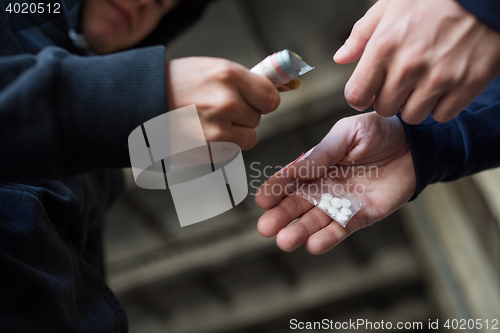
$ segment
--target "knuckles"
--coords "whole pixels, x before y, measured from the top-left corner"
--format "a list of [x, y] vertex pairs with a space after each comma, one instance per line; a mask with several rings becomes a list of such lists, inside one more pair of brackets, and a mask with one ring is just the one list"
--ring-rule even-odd
[[434, 120], [439, 123], [444, 123], [452, 119], [453, 117], [447, 113], [440, 111], [442, 112], [432, 112], [431, 115]]
[[212, 78], [218, 81], [225, 83], [232, 83], [240, 77], [240, 71], [237, 65], [227, 60], [221, 60], [218, 64], [212, 75]]
[[204, 128], [204, 132], [205, 138], [207, 142], [224, 142], [225, 140], [225, 136], [224, 134], [225, 132], [221, 127], [217, 126], [213, 126], [208, 129]]
[[392, 109], [387, 107], [380, 103], [381, 102], [377, 99], [376, 99], [374, 104], [374, 108], [376, 112], [380, 115], [384, 117], [391, 117], [397, 114], [399, 110], [400, 109]]
[[246, 131], [236, 132], [236, 137], [231, 141], [239, 145], [239, 147], [243, 150], [248, 150], [254, 147], [256, 144], [258, 140], [258, 136], [256, 131], [254, 130], [250, 130]]
[[279, 106], [281, 101], [281, 97], [277, 90], [274, 86], [270, 87], [268, 97], [267, 96], [268, 101], [267, 103], [268, 107], [266, 109], [262, 110], [261, 110], [263, 114], [267, 114], [272, 112], [276, 110]]
[[222, 113], [224, 114], [232, 112], [236, 110], [241, 107], [241, 103], [236, 93], [229, 90], [229, 89], [225, 89], [218, 92], [216, 96], [214, 96], [214, 101], [212, 106], [218, 113]]
[[246, 143], [244, 143], [241, 147], [242, 150], [247, 150], [253, 148], [257, 144], [258, 138], [257, 132], [254, 130], [247, 132], [249, 133]]
[[[239, 80], [244, 80], [244, 72], [242, 66], [227, 60], [221, 60], [215, 67], [210, 76], [210, 79], [222, 83], [228, 90], [232, 90], [227, 87], [234, 87]], [[261, 100], [267, 101], [261, 105], [265, 105], [261, 111], [264, 115], [276, 110], [279, 106], [281, 98], [275, 86], [271, 82], [261, 81], [252, 83], [261, 85], [264, 84], [268, 84], [265, 90], [266, 92], [261, 94]], [[232, 111], [240, 107], [241, 100], [236, 92], [227, 91], [217, 93], [215, 105], [221, 111]]]
[[363, 111], [369, 106], [368, 104], [370, 101], [365, 97], [361, 95], [357, 88], [352, 86], [352, 84], [347, 84], [345, 88], [344, 94], [347, 101], [350, 106], [359, 111]]
[[257, 117], [251, 118], [253, 119], [249, 122], [248, 126], [252, 128], [256, 128], [260, 123], [261, 119], [261, 116], [259, 115], [255, 116]]
[[425, 119], [426, 115], [423, 117], [416, 113], [416, 112], [405, 110], [403, 110], [401, 114], [401, 117], [404, 122], [411, 125], [415, 125], [420, 123], [421, 122]]
[[359, 38], [363, 38], [364, 25], [365, 25], [364, 21], [365, 17], [363, 17], [357, 21], [356, 22], [353, 26], [349, 39], [353, 38], [357, 39]]
[[394, 34], [393, 30], [384, 29], [385, 31], [378, 34], [377, 38], [374, 41], [373, 47], [376, 54], [380, 57], [385, 57], [390, 55], [394, 53], [394, 51], [398, 45], [397, 42], [398, 38]]
[[256, 144], [258, 140], [258, 136], [256, 130], [249, 130], [248, 128], [235, 130], [234, 128], [229, 128], [234, 125], [228, 124], [223, 125], [219, 124], [215, 124], [203, 127], [205, 138], [207, 142], [231, 142], [236, 144], [243, 150], [247, 150], [253, 148]]
[[446, 90], [454, 86], [457, 81], [454, 77], [454, 75], [450, 75], [450, 74], [442, 70], [436, 70], [431, 75], [429, 79], [429, 83], [433, 90], [437, 89], [442, 90]]
[[407, 53], [402, 55], [403, 59], [403, 62], [401, 70], [401, 74], [403, 78], [414, 77], [419, 77], [425, 74], [426, 70], [429, 67], [423, 58], [423, 52], [419, 51], [413, 51], [415, 52]]

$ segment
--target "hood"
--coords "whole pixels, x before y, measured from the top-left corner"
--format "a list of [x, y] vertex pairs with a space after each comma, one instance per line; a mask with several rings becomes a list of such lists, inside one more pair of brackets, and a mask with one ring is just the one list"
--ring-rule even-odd
[[[72, 30], [78, 34], [81, 30], [80, 26], [81, 16], [81, 9], [84, 0], [60, 0], [62, 12], [66, 13], [49, 21], [45, 20], [46, 23], [38, 24], [41, 18], [29, 15], [19, 15], [15, 17], [11, 16], [6, 17], [10, 22], [10, 26], [23, 48], [25, 52], [36, 53], [40, 51], [43, 47], [50, 45], [59, 46], [75, 54], [87, 54], [86, 50], [82, 47], [80, 41], [75, 40], [75, 34], [70, 38], [68, 33]], [[156, 45], [165, 45], [172, 40], [197, 20], [199, 19], [207, 5], [214, 0], [180, 0], [179, 4], [161, 20], [159, 26], [146, 38], [135, 47], [142, 47]], [[26, 21], [29, 17], [38, 19], [38, 21]], [[5, 0], [0, 0], [1, 4]]]

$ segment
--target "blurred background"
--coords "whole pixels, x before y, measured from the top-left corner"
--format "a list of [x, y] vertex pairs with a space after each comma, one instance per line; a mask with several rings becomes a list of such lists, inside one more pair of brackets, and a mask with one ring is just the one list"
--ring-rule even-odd
[[[363, 319], [370, 321], [421, 322], [425, 332], [429, 321], [452, 319], [500, 319], [500, 171], [491, 170], [453, 183], [429, 186], [418, 199], [372, 227], [359, 231], [328, 253], [318, 256], [309, 255], [302, 247], [293, 253], [284, 253], [277, 248], [274, 239], [266, 239], [257, 234], [256, 223], [263, 211], [256, 207], [253, 194], [237, 207], [215, 218], [184, 228], [180, 227], [169, 191], [141, 190], [135, 186], [118, 201], [107, 217], [105, 244], [109, 284], [128, 312], [131, 333], [290, 332], [290, 319], [301, 321], [320, 321], [325, 318], [336, 321]], [[336, 65], [331, 58], [348, 36], [354, 22], [362, 16], [373, 2], [364, 0], [220, 0], [211, 5], [200, 21], [168, 47], [168, 59], [189, 56], [211, 56], [227, 58], [251, 68], [268, 55], [285, 48], [295, 51], [317, 69], [301, 78], [300, 90], [282, 94], [282, 103], [278, 111], [264, 117], [258, 130], [260, 138], [257, 146], [244, 154], [251, 193], [277, 169], [267, 170], [267, 177], [263, 173], [266, 166], [284, 166], [320, 141], [337, 120], [356, 113], [345, 103], [342, 90], [354, 67]], [[459, 332], [490, 332], [483, 323], [482, 330], [463, 325]]]

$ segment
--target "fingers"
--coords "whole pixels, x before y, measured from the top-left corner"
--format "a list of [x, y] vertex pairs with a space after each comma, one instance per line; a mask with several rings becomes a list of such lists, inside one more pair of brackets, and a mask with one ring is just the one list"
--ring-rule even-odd
[[350, 232], [349, 227], [344, 228], [337, 223], [333, 221], [328, 225], [317, 232], [311, 235], [307, 240], [305, 244], [305, 248], [309, 253], [318, 255], [326, 252], [332, 249], [342, 241], [349, 236]]
[[258, 137], [257, 132], [253, 129], [258, 126], [262, 115], [257, 110], [250, 106], [245, 102], [237, 91], [228, 89], [223, 93], [219, 93], [218, 97], [213, 99], [212, 105], [209, 108], [205, 107], [198, 108], [198, 112], [201, 122], [205, 138], [209, 142], [232, 142], [238, 145], [241, 149], [246, 150], [252, 148], [257, 142]]
[[[344, 228], [334, 221], [327, 215], [318, 208], [313, 206], [310, 202], [301, 197], [293, 195], [282, 200], [279, 204], [262, 215], [258, 222], [257, 226], [259, 233], [265, 237], [272, 237], [277, 235], [276, 242], [279, 248], [287, 252], [293, 251], [305, 243], [307, 251], [313, 254], [320, 254], [329, 251], [347, 237], [351, 232], [349, 228]], [[301, 218], [291, 224], [289, 223], [299, 217]]]
[[248, 150], [254, 147], [258, 140], [258, 135], [255, 129], [236, 125], [233, 125], [230, 129], [227, 134], [227, 138], [223, 138], [223, 140], [218, 141], [232, 142], [236, 144], [243, 150]]
[[257, 142], [258, 138], [257, 132], [252, 128], [235, 125], [227, 122], [222, 123], [216, 120], [212, 122], [206, 121], [202, 122], [203, 131], [207, 142], [231, 142], [236, 144], [243, 150], [247, 150], [253, 148]]
[[[237, 104], [239, 105], [232, 110], [231, 109], [231, 113], [226, 114], [222, 114], [221, 117], [226, 117], [230, 119], [233, 124], [244, 127], [255, 128], [259, 125], [261, 118], [261, 114], [258, 110], [251, 106], [246, 104], [243, 100]], [[225, 121], [222, 118], [221, 121]]]
[[[360, 61], [345, 88], [345, 96], [349, 104], [358, 111], [365, 111], [373, 101], [376, 111], [383, 116], [393, 116], [402, 105], [402, 117], [407, 123], [414, 124], [421, 122], [431, 113], [433, 118], [439, 122], [449, 121], [459, 113], [480, 94], [493, 77], [498, 75], [500, 67], [493, 65], [498, 59], [500, 53], [499, 34], [490, 32], [484, 24], [453, 1], [398, 1], [382, 0], [373, 6], [362, 19], [357, 22], [343, 48], [335, 55], [334, 60], [343, 65], [358, 60]], [[381, 88], [376, 97], [374, 93], [382, 82]]]
[[360, 59], [368, 42], [379, 23], [382, 17], [388, 2], [387, 0], [380, 0], [373, 5], [361, 19], [357, 21], [352, 30], [351, 34], [342, 47], [337, 52], [334, 56], [334, 61], [340, 64], [346, 64], [354, 62]]
[[374, 53], [365, 52], [346, 85], [344, 92], [345, 97], [349, 105], [356, 110], [360, 111], [364, 111], [370, 107], [375, 100], [375, 93], [385, 76], [386, 69], [383, 63], [384, 57], [379, 57], [380, 55]]
[[406, 123], [411, 124], [418, 124], [425, 120], [429, 114], [434, 108], [442, 96], [440, 93], [437, 93], [426, 88], [417, 89], [417, 90], [410, 94], [403, 107], [401, 111], [401, 117]]
[[[413, 65], [412, 62], [405, 59], [401, 64], [393, 64], [390, 70], [388, 71], [375, 99], [374, 106], [376, 112], [385, 117], [391, 117], [397, 114], [408, 98], [419, 81], [426, 73], [425, 68], [416, 60]], [[416, 96], [420, 96], [420, 94], [416, 94]]]
[[441, 123], [446, 122], [452, 119], [465, 109], [469, 103], [469, 97], [465, 92], [461, 94], [456, 92], [449, 94], [442, 97], [436, 105], [431, 114], [434, 120]]
[[345, 64], [360, 60], [347, 84], [346, 84], [344, 93], [347, 101], [351, 107], [359, 111], [363, 111], [369, 108], [375, 102], [375, 93], [384, 78], [386, 70], [384, 64], [385, 59], [384, 55], [377, 51], [381, 48], [365, 52], [365, 50], [370, 44], [368, 43], [374, 34], [380, 22], [390, 0], [381, 0], [374, 4], [370, 9], [354, 26], [350, 36], [346, 41], [344, 45], [333, 58], [338, 64]]
[[472, 87], [466, 85], [461, 87], [456, 83], [445, 87], [441, 84], [436, 84], [434, 80], [426, 80], [425, 86], [414, 91], [408, 98], [401, 112], [401, 116], [404, 121], [409, 124], [417, 124], [426, 119], [430, 113], [436, 122], [445, 122], [451, 120], [464, 110], [470, 103], [475, 95], [479, 94], [482, 90], [482, 86]]
[[290, 252], [296, 249], [306, 242], [307, 239], [312, 235], [325, 227], [331, 223], [332, 219], [318, 208], [314, 207], [292, 224], [279, 231], [276, 241], [279, 248], [286, 252]]
[[267, 78], [251, 72], [247, 69], [241, 66], [240, 70], [240, 75], [241, 79], [236, 81], [236, 86], [245, 101], [251, 106], [257, 110], [262, 114], [267, 114], [277, 109], [280, 103], [280, 96], [274, 84]]
[[287, 186], [285, 179], [281, 177], [273, 176], [265, 183], [260, 187], [256, 194], [256, 203], [260, 208], [265, 209], [269, 209], [273, 207], [279, 203], [282, 199], [292, 193], [286, 188]]
[[278, 108], [280, 101], [280, 96], [275, 86], [269, 79], [251, 72], [250, 70], [239, 64], [226, 60], [214, 58], [215, 64], [208, 75], [211, 80], [221, 83], [227, 87], [235, 88], [247, 104], [257, 110], [262, 114], [270, 113]]
[[257, 227], [259, 232], [266, 237], [274, 237], [277, 233], [291, 222], [314, 207], [308, 200], [296, 195], [292, 195], [287, 197], [276, 206], [264, 213], [259, 220]]

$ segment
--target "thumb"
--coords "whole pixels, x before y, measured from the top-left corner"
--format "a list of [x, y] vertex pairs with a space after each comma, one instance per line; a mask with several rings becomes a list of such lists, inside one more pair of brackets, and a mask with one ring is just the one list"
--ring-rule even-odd
[[307, 180], [319, 178], [328, 172], [329, 168], [340, 162], [345, 156], [351, 140], [344, 122], [340, 121], [332, 128], [328, 135], [301, 160], [290, 167], [287, 171], [288, 175], [293, 178], [303, 180]]
[[359, 60], [361, 57], [368, 42], [378, 25], [382, 17], [389, 2], [389, 0], [379, 0], [370, 8], [362, 18], [355, 23], [349, 37], [344, 44], [336, 53], [334, 56], [334, 61], [339, 64], [348, 64]]

